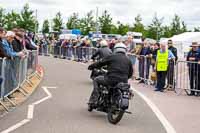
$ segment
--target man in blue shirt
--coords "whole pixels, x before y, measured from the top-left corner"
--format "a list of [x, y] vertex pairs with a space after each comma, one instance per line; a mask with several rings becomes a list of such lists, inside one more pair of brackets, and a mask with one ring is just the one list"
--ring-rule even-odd
[[20, 52], [18, 53], [14, 51], [11, 44], [14, 39], [15, 34], [13, 33], [15, 32], [9, 31], [5, 34], [4, 35], [6, 36], [2, 36], [2, 42], [3, 48], [7, 55], [9, 55], [11, 57], [15, 57], [19, 56], [20, 57], [24, 57], [24, 55], [25, 57], [24, 52]]

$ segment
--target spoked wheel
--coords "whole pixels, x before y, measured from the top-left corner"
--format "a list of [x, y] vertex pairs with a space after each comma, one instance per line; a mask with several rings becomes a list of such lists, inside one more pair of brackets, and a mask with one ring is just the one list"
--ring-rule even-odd
[[123, 110], [117, 110], [112, 108], [108, 111], [108, 115], [107, 118], [108, 116], [108, 121], [113, 124], [117, 124], [122, 118], [124, 114], [125, 111]]

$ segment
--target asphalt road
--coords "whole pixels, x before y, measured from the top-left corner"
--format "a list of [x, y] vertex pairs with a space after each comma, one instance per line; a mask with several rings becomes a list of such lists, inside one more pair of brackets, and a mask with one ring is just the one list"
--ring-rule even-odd
[[0, 119], [0, 132], [14, 125], [27, 117], [27, 113], [28, 105], [32, 103], [45, 97], [46, 93], [43, 91], [42, 86], [51, 86], [58, 87], [55, 89], [49, 89], [52, 95], [52, 98], [45, 101], [34, 108], [34, 115], [32, 120], [26, 124], [20, 127], [13, 131], [13, 133], [95, 133], [161, 133], [166, 133], [165, 129], [152, 111], [146, 103], [140, 97], [136, 95], [132, 101], [129, 110], [134, 114], [125, 114], [122, 120], [118, 125], [114, 125], [110, 124], [107, 120], [106, 114], [98, 112], [93, 112], [91, 113], [87, 111], [87, 102], [89, 97], [92, 90], [92, 83], [89, 78], [90, 72], [86, 69], [87, 66], [78, 63], [60, 59], [55, 59], [51, 57], [40, 57], [40, 64], [44, 67], [45, 71], [45, 77], [43, 81], [38, 89], [24, 104], [20, 106], [16, 109]]

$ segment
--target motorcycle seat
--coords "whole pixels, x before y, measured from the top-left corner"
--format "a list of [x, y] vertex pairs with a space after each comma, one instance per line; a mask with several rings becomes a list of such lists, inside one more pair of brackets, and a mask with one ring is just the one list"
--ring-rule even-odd
[[118, 84], [114, 86], [110, 86], [109, 88], [118, 88], [122, 90], [126, 90], [130, 89], [130, 84], [121, 82], [119, 83]]

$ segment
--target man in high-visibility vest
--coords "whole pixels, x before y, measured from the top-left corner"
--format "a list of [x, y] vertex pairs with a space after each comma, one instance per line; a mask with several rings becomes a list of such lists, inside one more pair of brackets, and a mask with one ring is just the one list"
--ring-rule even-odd
[[168, 49], [167, 44], [162, 43], [160, 46], [160, 50], [157, 51], [156, 65], [157, 77], [157, 81], [156, 90], [154, 91], [158, 91], [163, 92], [164, 90], [165, 83], [168, 69], [169, 60], [172, 60], [170, 59], [174, 60], [175, 58], [175, 57], [171, 51], [169, 50]]

